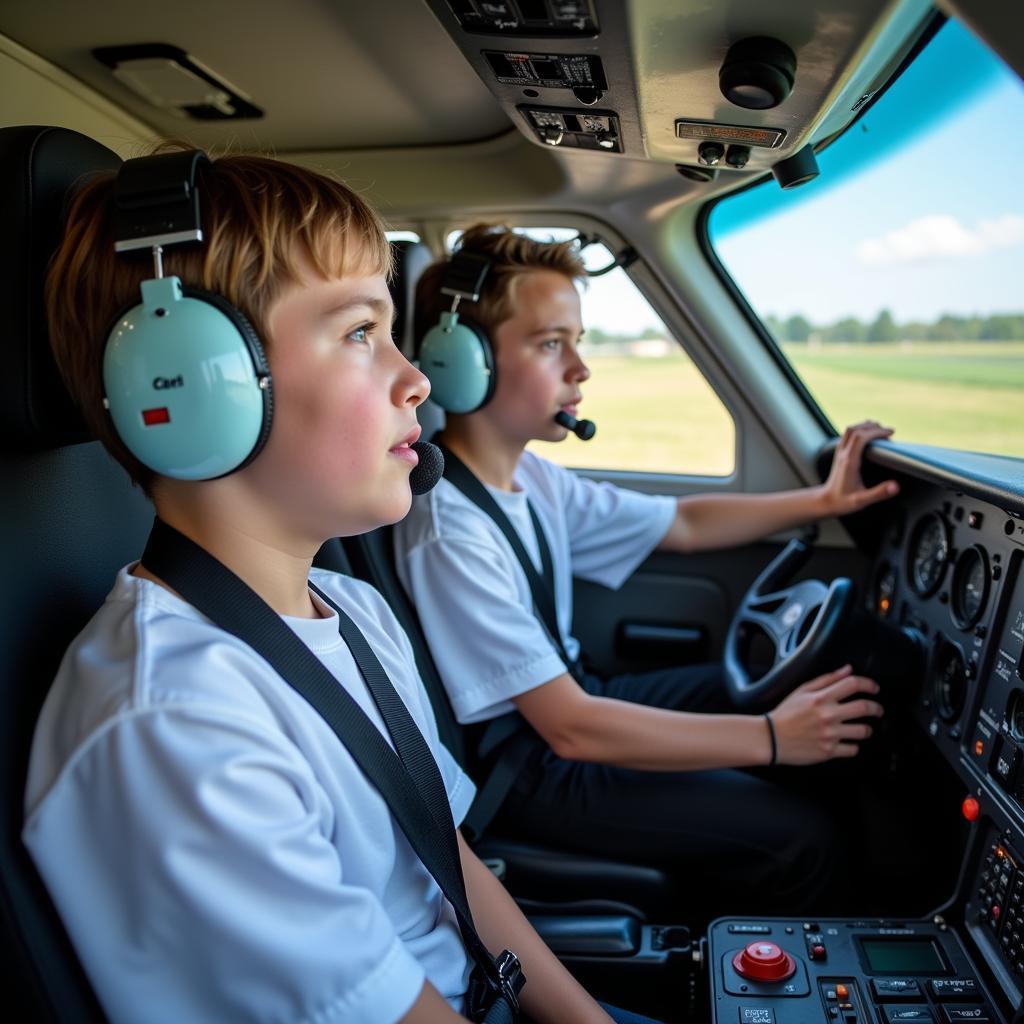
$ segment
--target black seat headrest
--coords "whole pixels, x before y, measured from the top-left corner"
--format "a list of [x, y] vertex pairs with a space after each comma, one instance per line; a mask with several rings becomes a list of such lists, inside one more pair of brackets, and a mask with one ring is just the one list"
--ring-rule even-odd
[[417, 339], [413, 338], [414, 322], [414, 301], [416, 284], [423, 272], [434, 260], [433, 254], [427, 245], [421, 242], [404, 240], [392, 242], [395, 265], [394, 275], [389, 285], [396, 313], [393, 331], [396, 343], [406, 358], [413, 358]]
[[4, 245], [0, 252], [0, 306], [4, 311], [5, 372], [0, 375], [0, 447], [23, 452], [87, 441], [88, 434], [61, 381], [48, 345], [43, 290], [47, 268], [58, 240], [67, 199], [76, 185], [95, 172], [118, 169], [120, 158], [106, 147], [76, 132], [56, 127], [23, 126], [0, 129], [0, 220], [5, 230]]
[[0, 561], [5, 568], [0, 585], [0, 705], [0, 940], [5, 952], [5, 1002], [14, 1018], [33, 1021], [92, 1022], [104, 1019], [54, 909], [20, 839], [24, 815], [25, 776], [34, 723], [65, 646], [103, 600], [115, 572], [140, 551], [152, 516], [148, 505], [98, 443], [76, 444], [89, 439], [57, 372], [48, 344], [43, 297], [44, 276], [60, 235], [66, 199], [86, 175], [119, 167], [119, 157], [98, 143], [70, 130], [44, 127], [0, 128], [0, 209], [6, 234], [0, 258], [0, 307], [3, 311], [5, 363], [0, 379]]

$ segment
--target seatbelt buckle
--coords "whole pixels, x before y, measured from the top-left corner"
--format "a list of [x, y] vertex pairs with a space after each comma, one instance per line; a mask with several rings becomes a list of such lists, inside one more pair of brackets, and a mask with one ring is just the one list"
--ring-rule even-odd
[[526, 980], [518, 957], [506, 948], [484, 968], [478, 963], [471, 975], [467, 999], [468, 1017], [475, 1021], [487, 1021], [489, 1012], [499, 999], [504, 1000], [512, 1015], [513, 1020], [518, 1019], [520, 1013], [519, 994]]
[[520, 1011], [519, 994], [525, 983], [525, 977], [518, 957], [508, 949], [504, 949], [495, 959], [498, 989], [509, 1003], [514, 1013], [518, 1015]]

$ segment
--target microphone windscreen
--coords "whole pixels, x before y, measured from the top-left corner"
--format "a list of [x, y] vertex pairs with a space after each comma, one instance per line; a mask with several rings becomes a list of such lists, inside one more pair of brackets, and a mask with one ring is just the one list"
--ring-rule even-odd
[[444, 458], [440, 448], [429, 442], [418, 441], [410, 446], [417, 454], [419, 461], [416, 467], [411, 471], [409, 479], [411, 490], [414, 496], [426, 493], [437, 484], [443, 474], [444, 464]]
[[596, 424], [592, 421], [583, 419], [577, 421], [577, 425], [574, 431], [580, 440], [587, 441], [593, 438], [596, 433]]
[[596, 426], [592, 421], [584, 419], [576, 419], [564, 411], [559, 411], [554, 418], [555, 422], [569, 430], [582, 440], [587, 441], [593, 438], [596, 433]]

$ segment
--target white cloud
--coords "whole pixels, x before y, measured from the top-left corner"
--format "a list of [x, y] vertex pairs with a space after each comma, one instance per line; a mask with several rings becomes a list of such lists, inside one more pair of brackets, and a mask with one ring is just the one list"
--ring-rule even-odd
[[902, 227], [877, 238], [866, 239], [858, 244], [856, 251], [859, 261], [868, 266], [885, 266], [926, 262], [945, 259], [980, 256], [997, 249], [1008, 248], [1024, 243], [1024, 216], [1008, 213], [996, 218], [980, 221], [973, 229], [965, 226], [954, 216], [947, 214], [933, 214], [917, 219]]

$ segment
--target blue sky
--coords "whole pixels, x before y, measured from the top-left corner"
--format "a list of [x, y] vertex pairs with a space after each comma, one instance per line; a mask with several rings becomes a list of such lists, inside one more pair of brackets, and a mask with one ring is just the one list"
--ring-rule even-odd
[[[1024, 162], [1024, 85], [959, 26], [951, 23], [941, 31], [922, 58], [862, 120], [820, 158], [821, 178], [791, 193], [784, 193], [773, 183], [721, 204], [712, 216], [711, 233], [721, 259], [758, 312], [786, 316], [800, 311], [816, 323], [828, 323], [848, 314], [868, 320], [887, 307], [898, 320], [933, 320], [945, 312], [961, 314], [1023, 311], [1024, 303], [1024, 191], [1020, 184]], [[921, 123], [921, 104], [939, 99], [930, 122]]]

